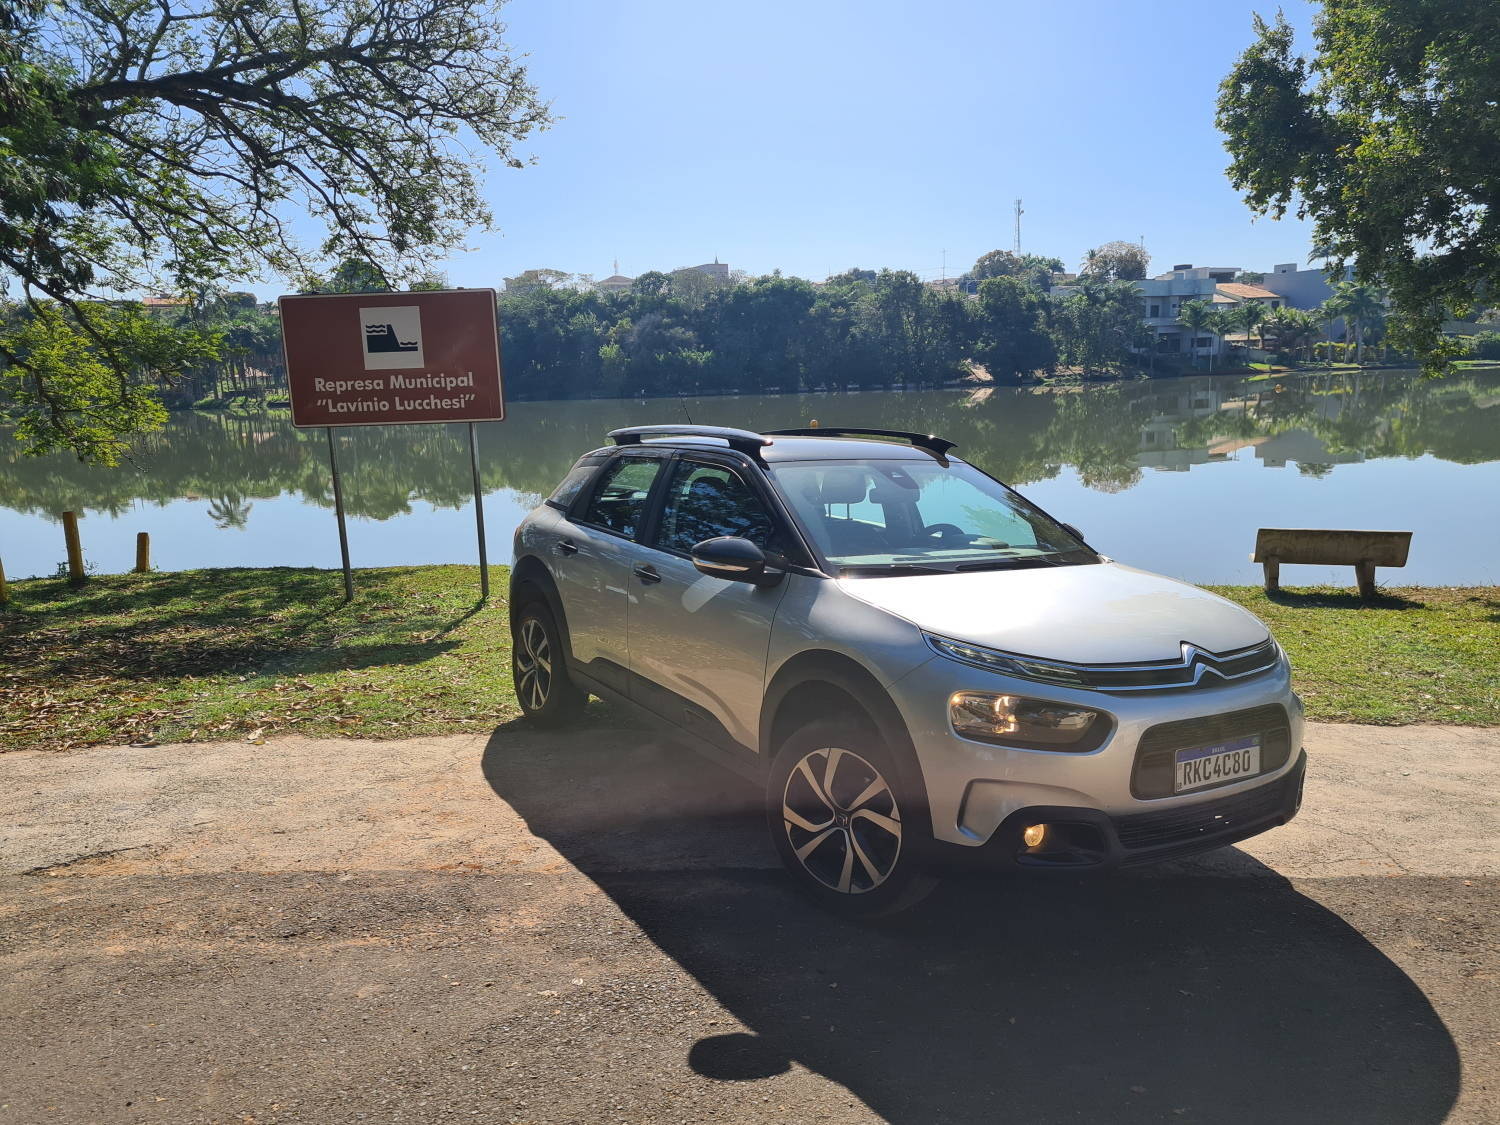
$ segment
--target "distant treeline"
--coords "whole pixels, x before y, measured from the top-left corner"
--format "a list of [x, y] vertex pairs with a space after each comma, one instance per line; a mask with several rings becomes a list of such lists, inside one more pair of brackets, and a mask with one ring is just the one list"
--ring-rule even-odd
[[[820, 284], [777, 274], [752, 279], [712, 277], [694, 270], [644, 273], [623, 291], [607, 291], [555, 271], [536, 270], [513, 279], [497, 301], [507, 396], [521, 399], [602, 397], [726, 391], [789, 392], [896, 384], [933, 385], [970, 375], [977, 364], [1002, 384], [1067, 365], [1105, 374], [1130, 372], [1144, 365], [1151, 333], [1140, 318], [1140, 301], [1131, 284], [1102, 275], [1084, 279], [1076, 293], [1053, 299], [1046, 294], [1057, 259], [990, 254], [949, 288], [933, 287], [908, 271], [851, 269]], [[191, 372], [169, 395], [176, 406], [282, 385], [279, 327], [273, 310], [245, 294], [170, 314], [223, 332], [222, 360]], [[356, 269], [329, 291], [360, 291]]]
[[[508, 280], [497, 304], [506, 392], [511, 399], [610, 398], [667, 394], [803, 392], [892, 385], [933, 387], [983, 371], [999, 385], [1064, 371], [1099, 376], [1176, 374], [1192, 361], [1185, 353], [1160, 353], [1157, 330], [1145, 321], [1139, 289], [1149, 261], [1134, 244], [1110, 243], [1089, 253], [1081, 274], [1056, 295], [1050, 291], [1061, 260], [992, 250], [949, 286], [932, 286], [908, 271], [851, 269], [819, 285], [793, 276], [718, 277], [692, 269], [644, 273], [620, 291], [554, 270], [533, 270]], [[1375, 288], [1342, 282], [1320, 310], [1266, 309], [1255, 302], [1221, 309], [1204, 300], [1184, 303], [1178, 322], [1188, 336], [1252, 340], [1284, 362], [1361, 358], [1383, 340], [1386, 308]], [[167, 392], [171, 405], [273, 393], [284, 388], [279, 323], [272, 306], [243, 293], [156, 313], [220, 334], [220, 360], [191, 371]], [[327, 292], [380, 291], [377, 280], [351, 262], [329, 280]], [[1482, 336], [1468, 345], [1473, 354], [1486, 354], [1491, 340]], [[1330, 345], [1336, 321], [1346, 342]], [[437, 278], [420, 288], [443, 287]]]

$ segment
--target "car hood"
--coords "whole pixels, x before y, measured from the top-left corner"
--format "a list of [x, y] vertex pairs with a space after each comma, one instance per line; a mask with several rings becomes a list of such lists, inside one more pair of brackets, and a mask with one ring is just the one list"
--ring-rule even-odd
[[1216, 653], [1258, 644], [1269, 636], [1265, 625], [1242, 607], [1192, 585], [1107, 561], [1101, 564], [901, 577], [839, 578], [846, 593], [938, 635], [1019, 654], [1077, 663], [1118, 663], [1179, 659], [1183, 641]]

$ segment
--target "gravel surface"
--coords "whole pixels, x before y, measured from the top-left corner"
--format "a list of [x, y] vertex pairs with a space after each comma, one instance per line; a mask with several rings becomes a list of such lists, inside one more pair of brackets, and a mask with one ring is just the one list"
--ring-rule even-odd
[[1500, 883], [1500, 730], [1312, 726], [1307, 803], [1294, 824], [1207, 857], [1099, 880], [952, 880], [916, 912], [881, 926], [846, 925], [802, 904], [776, 869], [751, 791], [733, 775], [641, 732], [601, 726], [550, 736], [511, 726], [492, 735], [383, 742], [302, 739], [0, 756], [0, 1027], [0, 1122], [835, 1122], [1493, 1123], [1500, 1119], [1495, 936]]

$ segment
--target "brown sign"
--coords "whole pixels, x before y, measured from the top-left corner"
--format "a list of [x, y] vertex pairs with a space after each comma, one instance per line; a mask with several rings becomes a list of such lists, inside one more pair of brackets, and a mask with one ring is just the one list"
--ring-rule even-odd
[[279, 305], [294, 427], [318, 427], [502, 420], [504, 413], [494, 289], [487, 288], [425, 292], [280, 297]]

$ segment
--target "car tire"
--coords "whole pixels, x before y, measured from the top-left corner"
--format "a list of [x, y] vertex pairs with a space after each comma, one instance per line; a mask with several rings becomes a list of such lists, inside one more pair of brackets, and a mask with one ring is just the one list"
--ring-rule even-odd
[[845, 916], [867, 918], [887, 916], [915, 905], [937, 885], [930, 862], [931, 835], [925, 800], [907, 783], [893, 753], [869, 722], [853, 718], [813, 720], [794, 731], [781, 745], [772, 764], [766, 790], [766, 813], [773, 844], [802, 891], [822, 906]]
[[569, 675], [565, 658], [566, 648], [551, 610], [544, 600], [536, 599], [525, 604], [516, 617], [512, 640], [512, 669], [514, 690], [523, 715], [538, 727], [560, 726], [579, 718], [587, 701], [587, 694], [577, 687]]

